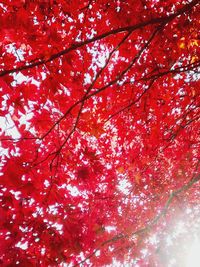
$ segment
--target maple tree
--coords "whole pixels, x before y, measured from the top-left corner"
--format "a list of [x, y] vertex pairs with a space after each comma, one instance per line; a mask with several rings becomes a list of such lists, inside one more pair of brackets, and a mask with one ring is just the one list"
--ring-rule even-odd
[[106, 266], [114, 262], [143, 266], [169, 266], [171, 252], [164, 240], [178, 217], [183, 220], [190, 235], [182, 235], [173, 241], [177, 247], [177, 242], [186, 242], [192, 235], [190, 227], [199, 220], [200, 211], [199, 206], [200, 104], [200, 27], [200, 6], [198, 0], [186, 1], [124, 0], [74, 1], [53, 0], [45, 1], [8, 0], [0, 2], [0, 37], [1, 64], [0, 71], [1, 124], [0, 229], [0, 266], [67, 266]]

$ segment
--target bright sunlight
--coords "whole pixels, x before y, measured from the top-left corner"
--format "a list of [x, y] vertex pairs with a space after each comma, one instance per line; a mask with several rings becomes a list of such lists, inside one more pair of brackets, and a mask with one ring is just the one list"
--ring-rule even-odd
[[194, 242], [191, 246], [188, 252], [187, 258], [186, 261], [186, 267], [199, 267], [200, 265], [200, 240], [196, 238], [194, 241]]

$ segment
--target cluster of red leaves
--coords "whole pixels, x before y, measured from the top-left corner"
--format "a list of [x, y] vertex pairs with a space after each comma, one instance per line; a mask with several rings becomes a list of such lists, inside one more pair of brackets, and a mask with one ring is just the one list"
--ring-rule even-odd
[[[0, 3], [0, 66], [1, 135], [0, 212], [0, 266], [7, 266], [76, 266], [105, 266], [115, 260], [141, 266], [165, 266], [158, 254], [158, 244], [148, 243], [149, 231], [160, 235], [171, 222], [180, 205], [180, 197], [184, 197], [184, 208], [197, 206], [199, 200], [198, 185], [199, 173], [200, 85], [199, 81], [200, 59], [200, 34], [199, 30], [200, 8], [198, 0], [186, 1], [151, 1], [147, 0], [113, 1], [104, 0], [72, 1], [55, 0], [45, 1], [7, 0]], [[145, 247], [149, 252], [144, 256], [141, 252]]]

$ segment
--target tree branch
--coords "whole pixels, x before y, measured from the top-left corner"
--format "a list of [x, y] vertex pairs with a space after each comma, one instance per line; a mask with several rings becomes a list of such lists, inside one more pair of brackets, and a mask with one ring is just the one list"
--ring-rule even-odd
[[141, 22], [137, 24], [116, 29], [114, 29], [105, 33], [96, 36], [90, 39], [77, 43], [72, 44], [71, 46], [57, 53], [53, 54], [47, 59], [42, 58], [32, 63], [27, 63], [19, 67], [14, 68], [1, 71], [0, 73], [0, 77], [13, 73], [24, 70], [29, 69], [45, 64], [54, 60], [69, 53], [70, 52], [82, 47], [86, 45], [103, 39], [112, 35], [113, 35], [124, 32], [132, 32], [136, 30], [140, 29], [149, 25], [159, 24], [162, 23], [166, 23], [172, 20], [178, 16], [184, 13], [189, 11], [195, 6], [199, 4], [199, 0], [195, 0], [181, 8], [175, 13], [168, 16], [156, 18], [151, 19], [147, 21]]
[[[74, 267], [79, 266], [88, 260], [93, 256], [94, 256], [96, 252], [97, 252], [103, 247], [108, 244], [115, 242], [121, 239], [130, 238], [136, 235], [140, 235], [146, 232], [150, 231], [153, 226], [158, 223], [159, 220], [166, 214], [168, 209], [174, 198], [178, 196], [180, 194], [190, 189], [193, 185], [199, 181], [200, 181], [200, 174], [196, 175], [194, 173], [190, 181], [189, 182], [178, 189], [172, 192], [167, 200], [165, 205], [160, 213], [144, 227], [138, 230], [137, 230], [129, 235], [121, 233], [121, 234], [116, 235], [112, 238], [107, 240], [104, 242], [96, 249], [83, 260], [72, 266]], [[197, 171], [200, 161], [197, 164], [196, 169]]]

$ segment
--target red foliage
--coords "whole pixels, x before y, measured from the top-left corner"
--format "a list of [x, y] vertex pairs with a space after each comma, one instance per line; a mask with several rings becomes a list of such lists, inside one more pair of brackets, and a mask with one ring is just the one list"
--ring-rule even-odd
[[[93, 1], [52, 1], [7, 1], [0, 2], [0, 66], [0, 119], [1, 129], [0, 202], [0, 266], [65, 266], [64, 263], [74, 266], [105, 266], [115, 261], [141, 266], [168, 266], [158, 252], [175, 215], [184, 218], [186, 209], [197, 209], [198, 213], [187, 215], [188, 224], [199, 216], [199, 196], [200, 114], [200, 34], [199, 30], [200, 10], [199, 0], [185, 1], [151, 1], [147, 0], [111, 1], [105, 0]], [[157, 242], [151, 243], [151, 236], [156, 234]], [[165, 246], [165, 256], [170, 254]]]

